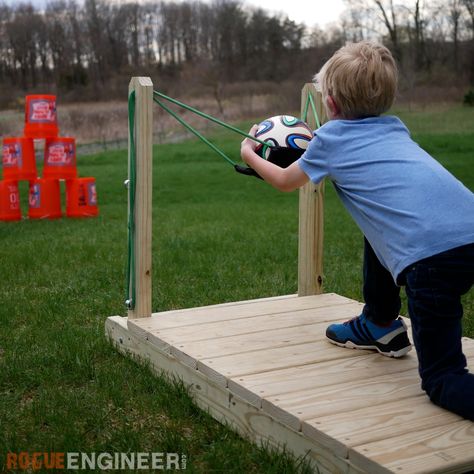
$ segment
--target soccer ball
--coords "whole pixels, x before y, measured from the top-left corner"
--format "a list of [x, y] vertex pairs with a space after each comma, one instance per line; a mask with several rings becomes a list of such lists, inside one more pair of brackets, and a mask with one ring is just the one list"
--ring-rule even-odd
[[258, 155], [267, 160], [273, 146], [284, 147], [299, 150], [305, 150], [313, 136], [312, 130], [305, 122], [295, 117], [287, 115], [282, 115], [269, 118], [261, 122], [258, 127], [255, 137], [267, 143], [269, 146], [259, 144], [255, 150]]

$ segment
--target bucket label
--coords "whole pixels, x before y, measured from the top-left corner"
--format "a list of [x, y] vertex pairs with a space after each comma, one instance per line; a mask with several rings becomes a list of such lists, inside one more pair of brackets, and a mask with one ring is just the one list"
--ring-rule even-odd
[[88, 204], [91, 206], [95, 206], [97, 205], [97, 201], [96, 186], [94, 182], [89, 182], [87, 187], [88, 191]]
[[21, 143], [13, 143], [9, 144], [3, 144], [3, 166], [7, 168], [11, 167], [15, 167], [22, 168], [22, 150]]
[[7, 188], [8, 188], [9, 198], [9, 204], [10, 210], [14, 211], [19, 209], [19, 192], [17, 186], [12, 185], [8, 185]]
[[42, 99], [32, 99], [29, 103], [29, 123], [43, 123], [56, 124], [56, 105], [55, 101]]
[[40, 195], [40, 184], [36, 183], [31, 186], [29, 196], [29, 207], [32, 208], [40, 208], [40, 200], [41, 202]]
[[73, 143], [55, 143], [48, 147], [47, 158], [47, 164], [54, 166], [74, 166], [75, 151]]

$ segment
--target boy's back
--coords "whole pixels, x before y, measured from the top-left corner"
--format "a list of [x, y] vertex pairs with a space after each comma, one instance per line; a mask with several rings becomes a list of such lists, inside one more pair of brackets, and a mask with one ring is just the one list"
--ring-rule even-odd
[[395, 279], [400, 272], [410, 264], [430, 256], [474, 241], [474, 194], [412, 140], [407, 129], [399, 119], [390, 115], [353, 120], [331, 120], [315, 132], [315, 136], [299, 164], [302, 170], [316, 183], [326, 176], [333, 182], [340, 198], [371, 244], [378, 258]]

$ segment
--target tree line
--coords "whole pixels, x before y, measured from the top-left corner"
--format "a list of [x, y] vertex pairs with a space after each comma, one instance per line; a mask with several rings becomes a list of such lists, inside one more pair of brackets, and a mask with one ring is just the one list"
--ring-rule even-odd
[[[308, 81], [332, 52], [346, 42], [377, 38], [387, 44], [398, 58], [405, 76], [413, 81], [439, 77], [446, 79], [474, 83], [474, 0], [434, 0], [429, 3], [416, 0], [399, 5], [392, 0], [345, 0], [347, 9], [338, 22], [323, 30], [317, 27], [309, 28], [290, 20], [286, 16], [270, 14], [262, 9], [248, 7], [237, 0], [215, 0], [211, 3], [194, 0], [181, 1], [111, 2], [104, 0], [86, 0], [82, 5], [73, 0], [51, 0], [43, 10], [25, 2], [13, 7], [0, 4], [0, 90], [33, 91], [47, 86], [70, 94], [71, 99], [98, 99], [122, 96], [125, 85], [131, 75], [144, 74], [156, 77], [171, 88], [213, 87], [217, 96], [220, 83], [228, 83], [295, 80]], [[317, 22], [317, 10], [313, 16]]]

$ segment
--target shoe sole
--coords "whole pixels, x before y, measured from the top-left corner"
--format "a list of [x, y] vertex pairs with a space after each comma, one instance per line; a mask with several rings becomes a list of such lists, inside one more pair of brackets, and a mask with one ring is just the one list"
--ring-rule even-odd
[[385, 352], [375, 345], [358, 345], [353, 342], [349, 340], [344, 343], [333, 340], [328, 337], [327, 336], [327, 340], [331, 343], [337, 346], [351, 349], [370, 350], [375, 350], [384, 356], [394, 358], [398, 358], [402, 357], [412, 350], [412, 346], [407, 346], [400, 349], [396, 351]]

